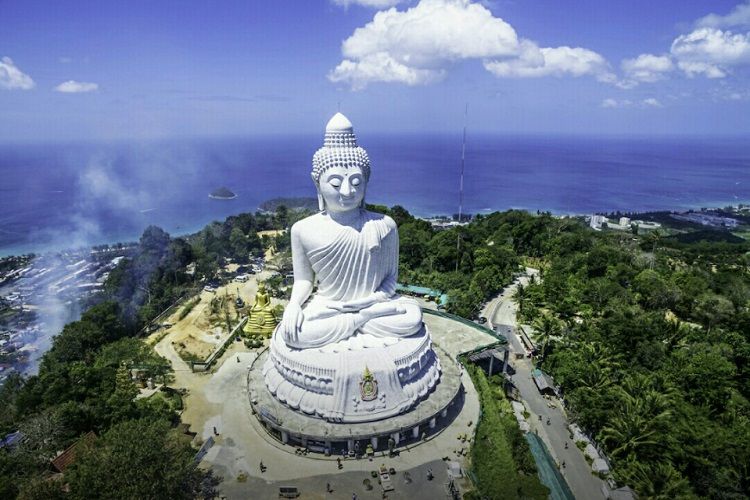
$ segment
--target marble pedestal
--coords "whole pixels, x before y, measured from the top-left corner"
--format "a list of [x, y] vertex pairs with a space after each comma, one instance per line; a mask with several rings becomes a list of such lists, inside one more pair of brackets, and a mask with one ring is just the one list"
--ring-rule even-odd
[[268, 357], [263, 366], [263, 378], [270, 393], [279, 401], [293, 410], [331, 422], [349, 423], [377, 421], [405, 413], [431, 392], [440, 381], [441, 365], [427, 329], [424, 325], [417, 334], [402, 338], [382, 338], [359, 333], [344, 341], [319, 348], [301, 349], [290, 348], [277, 332], [272, 337]]

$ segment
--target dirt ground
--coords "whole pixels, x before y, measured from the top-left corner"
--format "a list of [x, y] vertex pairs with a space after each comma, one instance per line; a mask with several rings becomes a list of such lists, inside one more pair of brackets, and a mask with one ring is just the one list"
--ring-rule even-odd
[[[184, 305], [176, 310], [165, 322], [173, 325], [167, 331], [162, 330], [152, 335], [150, 339], [152, 344], [160, 338], [168, 337], [178, 355], [183, 359], [204, 360], [225, 340], [229, 333], [226, 327], [224, 310], [212, 313], [211, 300], [223, 299], [226, 303], [232, 325], [236, 325], [238, 318], [235, 300], [239, 294], [246, 306], [252, 304], [257, 290], [257, 283], [266, 279], [272, 274], [268, 271], [263, 271], [244, 283], [233, 281], [213, 292], [202, 290], [200, 294], [200, 302], [193, 307], [189, 314], [182, 319], [179, 318]], [[276, 299], [272, 299], [272, 304], [284, 303]], [[240, 318], [244, 313], [244, 307], [240, 312]]]
[[276, 236], [283, 233], [286, 230], [263, 230], [265, 231], [260, 231], [257, 233], [259, 237], [267, 236], [272, 237], [272, 236]]

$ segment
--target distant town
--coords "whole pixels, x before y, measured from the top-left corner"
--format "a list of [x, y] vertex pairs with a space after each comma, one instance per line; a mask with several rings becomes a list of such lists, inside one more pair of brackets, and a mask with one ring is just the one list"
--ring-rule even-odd
[[737, 231], [750, 224], [750, 206], [740, 205], [721, 208], [702, 208], [698, 210], [690, 210], [682, 212], [655, 212], [635, 215], [641, 217], [636, 219], [626, 215], [618, 214], [593, 214], [584, 218], [594, 230], [600, 231], [604, 229], [633, 231], [637, 232], [646, 232], [660, 229], [664, 226], [681, 226], [680, 221], [693, 226], [702, 226], [707, 229]]

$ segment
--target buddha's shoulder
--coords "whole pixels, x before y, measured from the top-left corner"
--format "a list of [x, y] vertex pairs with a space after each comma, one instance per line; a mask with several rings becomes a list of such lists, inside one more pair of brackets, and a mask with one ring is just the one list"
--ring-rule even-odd
[[326, 222], [325, 218], [322, 213], [317, 213], [307, 217], [296, 222], [292, 225], [291, 230], [292, 234], [300, 234], [308, 231], [313, 230]]
[[387, 215], [375, 212], [366, 211], [366, 215], [369, 222], [373, 222], [381, 224], [388, 228], [389, 230], [393, 230], [397, 229], [397, 225], [393, 219]]

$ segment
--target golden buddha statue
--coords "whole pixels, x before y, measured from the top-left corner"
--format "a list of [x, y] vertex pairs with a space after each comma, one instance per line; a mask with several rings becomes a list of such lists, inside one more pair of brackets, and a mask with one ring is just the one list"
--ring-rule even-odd
[[249, 312], [249, 318], [243, 329], [246, 334], [250, 336], [262, 336], [266, 338], [270, 338], [278, 322], [274, 314], [269, 295], [266, 289], [265, 283], [261, 282], [255, 297], [255, 301]]

